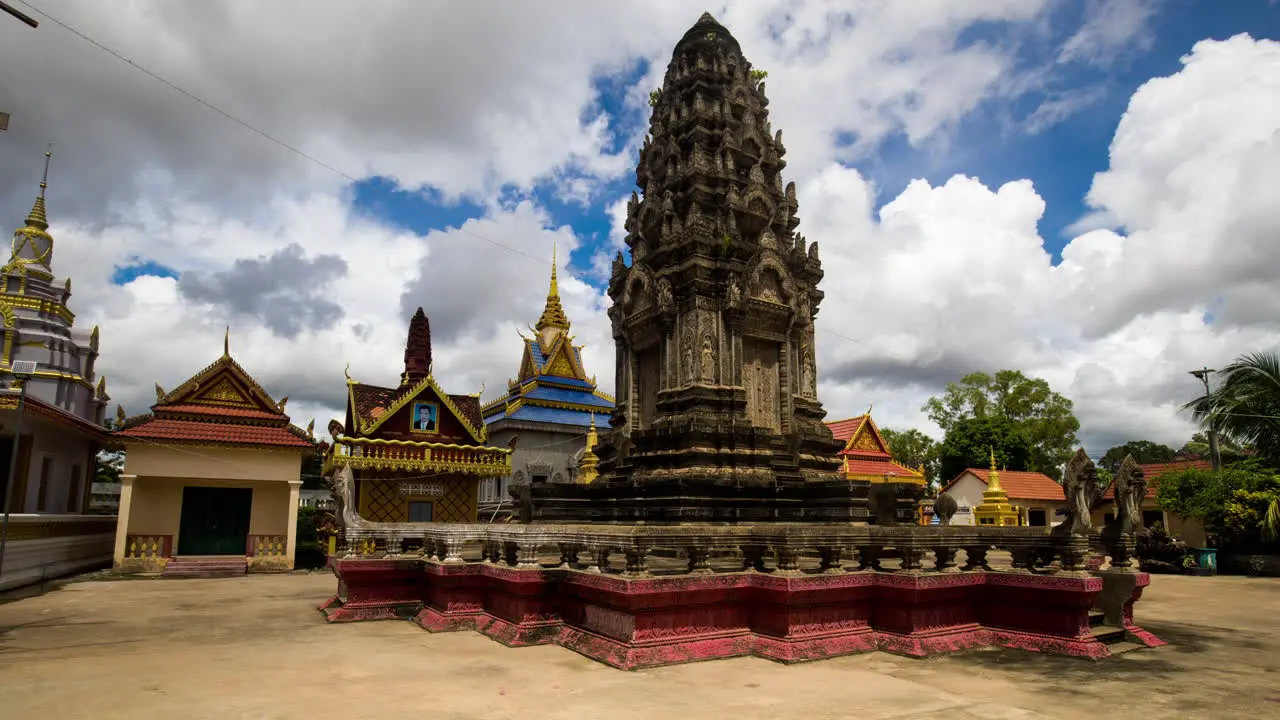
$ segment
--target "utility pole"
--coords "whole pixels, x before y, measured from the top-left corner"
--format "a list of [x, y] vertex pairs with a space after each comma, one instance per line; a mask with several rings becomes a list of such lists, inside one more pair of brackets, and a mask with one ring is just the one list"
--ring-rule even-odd
[[32, 28], [38, 28], [38, 21], [13, 7], [2, 0], [0, 0], [0, 10], [18, 19]]
[[[1209, 424], [1208, 432], [1212, 469], [1216, 472], [1222, 469], [1221, 457], [1216, 429], [1213, 415], [1211, 411], [1208, 415]], [[1198, 370], [1188, 372], [1202, 381], [1205, 389], [1205, 398], [1209, 397], [1211, 393], [1209, 376], [1216, 371], [1205, 366]]]

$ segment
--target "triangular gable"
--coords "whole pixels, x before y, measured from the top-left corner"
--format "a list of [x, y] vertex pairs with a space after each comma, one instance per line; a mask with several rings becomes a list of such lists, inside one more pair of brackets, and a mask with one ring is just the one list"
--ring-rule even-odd
[[519, 380], [523, 381], [537, 375], [540, 369], [536, 361], [533, 356], [533, 348], [532, 344], [534, 341], [530, 339], [525, 339], [525, 347], [518, 375]]
[[878, 454], [891, 455], [889, 448], [873, 419], [868, 415], [849, 439], [842, 452], [857, 454]]
[[153, 407], [162, 407], [172, 405], [204, 405], [253, 409], [271, 413], [282, 413], [281, 407], [245, 370], [228, 355], [224, 355], [215, 362], [160, 399]]
[[562, 334], [557, 336], [549, 352], [546, 353], [546, 360], [541, 369], [541, 374], [570, 378], [585, 379], [585, 372], [577, 358], [571, 343], [571, 338], [566, 335]]
[[424, 395], [430, 395], [429, 400], [436, 402], [449, 411], [460, 426], [464, 428], [475, 442], [482, 443], [487, 440], [487, 428], [483, 425], [476, 427], [458, 407], [451, 397], [438, 386], [430, 375], [397, 397], [378, 418], [360, 428], [361, 434], [367, 435], [375, 431], [390, 418], [396, 415], [398, 411]]

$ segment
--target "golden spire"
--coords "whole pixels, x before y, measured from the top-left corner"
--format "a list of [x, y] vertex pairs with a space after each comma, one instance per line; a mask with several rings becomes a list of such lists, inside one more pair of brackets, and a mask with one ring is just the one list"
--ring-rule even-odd
[[990, 464], [988, 488], [992, 490], [998, 491], [1002, 490], [999, 480], [999, 476], [995, 459], [993, 446], [990, 449]]
[[579, 482], [586, 484], [590, 483], [598, 477], [598, 457], [594, 451], [598, 444], [598, 438], [593, 412], [590, 416], [590, 423], [580, 467]]
[[553, 259], [549, 291], [544, 309], [535, 327], [539, 333], [546, 328], [556, 328], [565, 330], [569, 329], [570, 324], [563, 310], [558, 292], [557, 265], [557, 251], [553, 244]]
[[43, 230], [48, 230], [48, 225], [45, 202], [45, 191], [47, 187], [48, 173], [52, 152], [51, 153], [52, 144], [50, 144], [45, 154], [45, 164], [38, 196], [26, 219], [26, 226]]

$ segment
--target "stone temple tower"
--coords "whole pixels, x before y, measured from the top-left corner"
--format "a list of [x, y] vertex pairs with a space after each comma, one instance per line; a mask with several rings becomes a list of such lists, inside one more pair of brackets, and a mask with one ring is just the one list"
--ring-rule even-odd
[[[817, 485], [849, 487], [838, 473], [840, 444], [822, 422], [825, 413], [817, 398], [813, 319], [823, 295], [817, 286], [822, 276], [817, 247], [795, 233], [798, 223], [795, 184], [785, 182], [783, 134], [770, 127], [763, 74], [753, 70], [731, 33], [707, 13], [676, 44], [661, 89], [651, 94], [652, 119], [636, 168], [638, 192], [628, 202], [626, 226], [631, 265], [618, 253], [608, 291], [613, 303], [609, 311], [616, 345], [616, 408], [598, 449], [600, 477], [591, 485], [612, 510], [589, 513], [597, 519], [686, 520], [806, 519], [800, 506]], [[574, 513], [546, 510], [533, 516], [568, 519]], [[849, 513], [824, 517], [854, 519]]]

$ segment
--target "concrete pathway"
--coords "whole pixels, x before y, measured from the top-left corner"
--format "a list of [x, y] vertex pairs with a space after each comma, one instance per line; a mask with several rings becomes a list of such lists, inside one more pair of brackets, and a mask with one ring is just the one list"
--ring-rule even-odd
[[336, 587], [333, 576], [318, 574], [220, 579], [76, 582], [50, 593], [0, 605], [0, 717], [21, 718], [349, 718], [550, 719], [845, 718], [947, 719], [1086, 718], [1280, 718], [1280, 579], [1156, 577], [1139, 607], [1140, 623], [1172, 643], [1170, 647], [1143, 650], [1098, 663], [1006, 650], [979, 651], [922, 661], [876, 653], [791, 666], [755, 659], [716, 661], [630, 673], [614, 670], [557, 647], [507, 648], [475, 633], [430, 634], [404, 621], [327, 626], [314, 607]]

